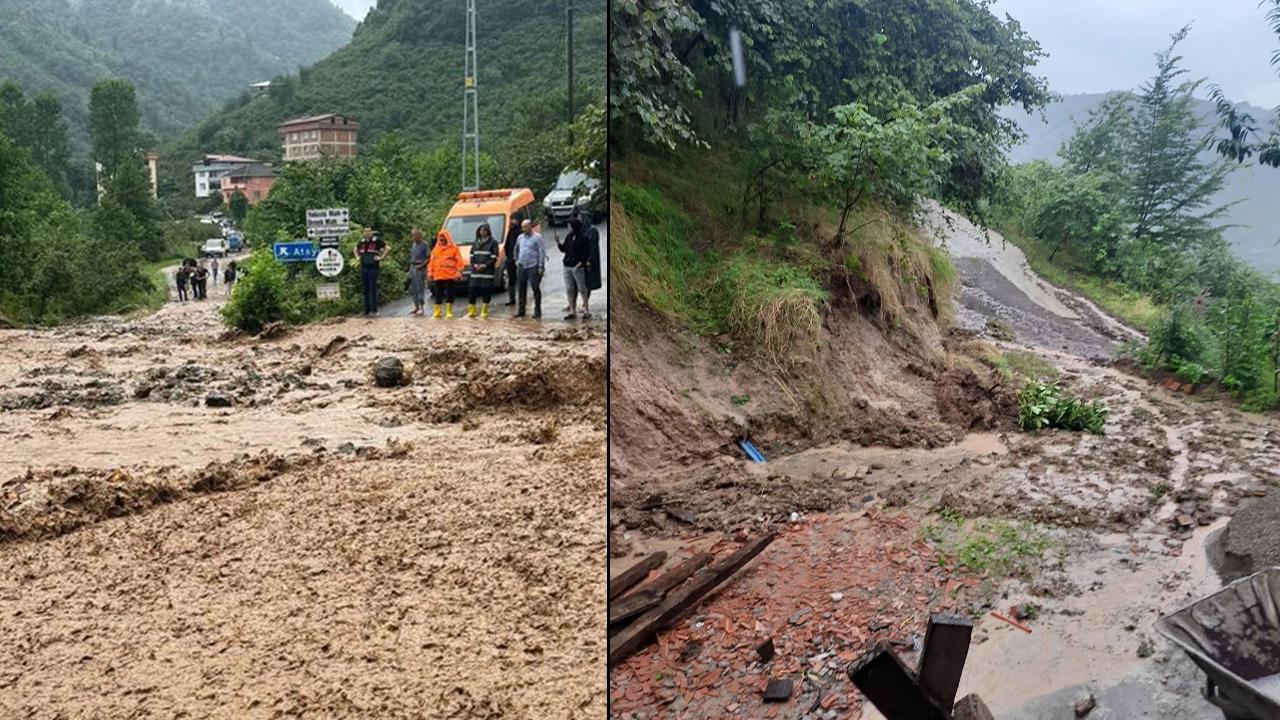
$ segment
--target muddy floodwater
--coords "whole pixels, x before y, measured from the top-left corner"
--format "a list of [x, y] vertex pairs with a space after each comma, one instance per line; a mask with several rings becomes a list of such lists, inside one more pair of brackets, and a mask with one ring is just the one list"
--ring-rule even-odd
[[[0, 554], [0, 717], [404, 717], [598, 718], [603, 714], [605, 389], [604, 326], [411, 319], [347, 320], [256, 338], [225, 332], [211, 304], [169, 305], [149, 318], [87, 322], [56, 329], [0, 331]], [[376, 388], [370, 369], [384, 357], [400, 358], [408, 377], [399, 387]]]

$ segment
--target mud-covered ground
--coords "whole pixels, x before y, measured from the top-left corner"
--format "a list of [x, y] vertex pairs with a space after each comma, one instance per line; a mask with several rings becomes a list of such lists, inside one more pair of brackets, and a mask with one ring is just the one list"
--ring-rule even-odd
[[[0, 550], [0, 717], [292, 717], [595, 718], [603, 714], [605, 467], [605, 344], [601, 324], [547, 327], [502, 321], [348, 320], [256, 338], [223, 331], [212, 304], [171, 305], [147, 319], [93, 321], [56, 329], [0, 331]], [[383, 357], [399, 357], [409, 377], [400, 387], [376, 388], [370, 369]]]
[[[732, 447], [730, 434], [718, 453], [690, 454], [683, 467], [656, 466], [647, 475], [633, 468], [613, 487], [614, 573], [654, 548], [671, 550], [670, 564], [720, 538], [773, 528], [792, 541], [765, 549], [759, 560], [664, 634], [665, 639], [612, 670], [610, 689], [618, 718], [879, 718], [842, 674], [847, 659], [879, 640], [895, 641], [910, 661], [929, 613], [950, 608], [979, 618], [961, 690], [980, 693], [999, 720], [1071, 720], [1075, 702], [1093, 694], [1098, 705], [1089, 718], [1217, 719], [1222, 714], [1199, 697], [1204, 678], [1189, 660], [1154, 631], [1153, 622], [1222, 586], [1206, 557], [1206, 538], [1242, 507], [1280, 486], [1280, 421], [1237, 411], [1224, 403], [1169, 390], [1109, 362], [1117, 346], [1137, 334], [1030, 272], [1020, 252], [958, 220], [935, 219], [960, 271], [956, 324], [1005, 352], [1031, 354], [1073, 394], [1103, 402], [1112, 410], [1103, 436], [1052, 430], [1031, 434], [1014, 430], [1011, 407], [993, 380], [981, 393], [961, 377], [878, 351], [884, 377], [918, 376], [917, 395], [869, 395], [863, 386], [843, 406], [849, 423], [869, 430], [796, 445], [764, 443], [768, 464], [750, 464]], [[764, 704], [760, 695], [770, 677], [795, 680], [796, 692], [787, 704]], [[1029, 635], [989, 615], [992, 609], [1011, 616], [1015, 605], [1027, 610]], [[757, 662], [752, 648], [770, 636], [781, 648], [772, 663]], [[968, 532], [983, 526], [1000, 528], [991, 544]], [[972, 421], [1004, 412], [1005, 422]], [[938, 535], [956, 524], [956, 541]], [[888, 432], [903, 427], [919, 428], [917, 434]]]

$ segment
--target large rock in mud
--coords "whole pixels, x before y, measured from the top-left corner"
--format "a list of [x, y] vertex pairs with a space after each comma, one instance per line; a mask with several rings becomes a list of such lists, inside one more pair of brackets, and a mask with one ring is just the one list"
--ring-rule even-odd
[[1231, 520], [1226, 527], [1212, 534], [1207, 540], [1207, 553], [1210, 561], [1224, 583], [1245, 577], [1265, 568], [1280, 565], [1280, 493], [1273, 493], [1243, 506]]
[[405, 375], [403, 363], [396, 357], [385, 357], [376, 362], [374, 368], [374, 379], [377, 386], [387, 388], [401, 386], [405, 381]]
[[233, 396], [228, 393], [220, 391], [210, 391], [205, 398], [205, 406], [210, 407], [225, 408], [234, 406], [235, 400]]

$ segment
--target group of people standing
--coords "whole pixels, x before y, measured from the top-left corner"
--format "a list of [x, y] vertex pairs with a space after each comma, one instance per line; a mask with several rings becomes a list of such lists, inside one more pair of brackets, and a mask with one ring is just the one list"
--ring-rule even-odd
[[[210, 277], [217, 283], [219, 274], [219, 264], [217, 258], [212, 258], [210, 262], [186, 258], [174, 273], [174, 280], [178, 301], [205, 300]], [[224, 295], [228, 295], [237, 278], [238, 269], [236, 261], [230, 261], [223, 270]]]
[[[501, 245], [487, 222], [478, 226], [467, 260], [450, 232], [444, 228], [428, 243], [420, 229], [412, 230], [409, 254], [408, 286], [414, 304], [413, 315], [425, 315], [427, 290], [432, 296], [434, 318], [454, 318], [454, 303], [463, 296], [468, 300], [467, 318], [488, 318], [492, 296], [505, 279], [508, 292], [507, 306], [516, 306], [515, 318], [528, 317], [528, 295], [533, 294], [532, 319], [542, 318], [541, 280], [545, 273], [547, 253], [544, 239], [530, 219], [516, 213]], [[571, 231], [563, 240], [557, 239], [557, 246], [564, 255], [564, 275], [568, 302], [565, 319], [578, 318], [577, 302], [581, 298], [583, 318], [591, 318], [589, 299], [591, 291], [601, 287], [599, 233], [585, 217], [574, 217], [570, 223]], [[389, 246], [369, 227], [354, 251], [354, 258], [361, 267], [365, 316], [378, 314], [377, 285], [381, 264], [390, 251]]]

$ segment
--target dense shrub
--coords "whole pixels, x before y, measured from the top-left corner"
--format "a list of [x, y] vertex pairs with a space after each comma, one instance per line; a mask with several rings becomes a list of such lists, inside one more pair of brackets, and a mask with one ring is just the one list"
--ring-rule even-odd
[[1018, 418], [1019, 425], [1023, 430], [1032, 431], [1048, 428], [1056, 428], [1075, 431], [1083, 430], [1096, 434], [1103, 434], [1105, 422], [1109, 411], [1100, 401], [1085, 403], [1076, 398], [1065, 395], [1057, 383], [1032, 381], [1027, 383], [1020, 392], [1018, 398], [1019, 413]]

